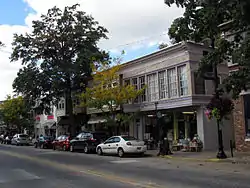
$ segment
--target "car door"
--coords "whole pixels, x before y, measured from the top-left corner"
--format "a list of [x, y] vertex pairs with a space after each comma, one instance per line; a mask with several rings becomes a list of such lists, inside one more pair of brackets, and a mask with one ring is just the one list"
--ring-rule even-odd
[[103, 153], [107, 153], [107, 154], [111, 153], [111, 144], [113, 143], [114, 139], [114, 137], [112, 137], [110, 138], [103, 143], [103, 148], [102, 146]]
[[59, 148], [62, 149], [63, 149], [63, 146], [65, 141], [67, 137], [64, 135], [62, 135], [59, 141]]
[[115, 137], [114, 136], [113, 141], [110, 145], [111, 145], [110, 148], [110, 153], [112, 154], [116, 154], [119, 146], [120, 141], [121, 141], [120, 137]]
[[11, 141], [11, 144], [16, 144], [17, 135], [14, 135]]
[[74, 149], [78, 150], [81, 149], [80, 144], [79, 144], [82, 138], [83, 133], [79, 133], [76, 137], [76, 138], [73, 139], [71, 144], [73, 144], [74, 148]]
[[61, 138], [61, 136], [57, 137], [54, 141], [54, 146], [57, 150], [59, 147], [59, 141]]

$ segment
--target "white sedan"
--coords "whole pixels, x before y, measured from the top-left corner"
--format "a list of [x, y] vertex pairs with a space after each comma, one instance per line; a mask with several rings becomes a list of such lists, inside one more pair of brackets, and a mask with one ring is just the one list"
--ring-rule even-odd
[[105, 141], [105, 142], [100, 144], [96, 147], [96, 151], [98, 155], [107, 154], [118, 154], [119, 157], [123, 157], [125, 153], [126, 154], [138, 154], [143, 155], [146, 151], [146, 146], [144, 142], [145, 141], [140, 141], [137, 139], [133, 137], [129, 136], [113, 136]]

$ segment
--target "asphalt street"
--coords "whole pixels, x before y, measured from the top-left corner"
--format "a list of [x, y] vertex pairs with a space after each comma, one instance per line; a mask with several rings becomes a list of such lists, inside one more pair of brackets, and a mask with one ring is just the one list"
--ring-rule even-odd
[[245, 166], [230, 164], [208, 163], [197, 163], [174, 161], [149, 157], [140, 158], [130, 157], [120, 159], [114, 156], [98, 156], [93, 154], [72, 153], [59, 151], [36, 149], [32, 147], [8, 146], [0, 145], [0, 188], [38, 188], [42, 187], [51, 188], [92, 188], [96, 187], [109, 188], [131, 188], [135, 187], [148, 188], [166, 188], [170, 187], [181, 188], [196, 188], [203, 187], [224, 188], [238, 187], [243, 188], [250, 187], [250, 166]]

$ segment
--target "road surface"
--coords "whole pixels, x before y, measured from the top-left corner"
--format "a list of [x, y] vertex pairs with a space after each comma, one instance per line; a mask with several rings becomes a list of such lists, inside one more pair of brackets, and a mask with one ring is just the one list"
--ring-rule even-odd
[[181, 188], [224, 188], [238, 187], [243, 188], [250, 188], [250, 175], [249, 166], [242, 166], [234, 164], [228, 164], [208, 163], [204, 164], [179, 161], [172, 161], [150, 157], [138, 158], [120, 158], [113, 156], [99, 156], [92, 154], [72, 153], [59, 151], [35, 149], [35, 148], [23, 146], [7, 146], [0, 145], [0, 188], [53, 188], [92, 188], [96, 187], [109, 188], [134, 188], [138, 187], [145, 188], [166, 188], [170, 187]]

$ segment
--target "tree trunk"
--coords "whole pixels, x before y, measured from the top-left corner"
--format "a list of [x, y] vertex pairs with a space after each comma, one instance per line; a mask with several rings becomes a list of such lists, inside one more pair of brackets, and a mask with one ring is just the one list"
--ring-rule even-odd
[[73, 111], [73, 104], [72, 100], [71, 91], [69, 88], [65, 95], [66, 109], [66, 115], [67, 115], [69, 119], [69, 124], [70, 134], [73, 138], [76, 134], [76, 130], [75, 119]]

